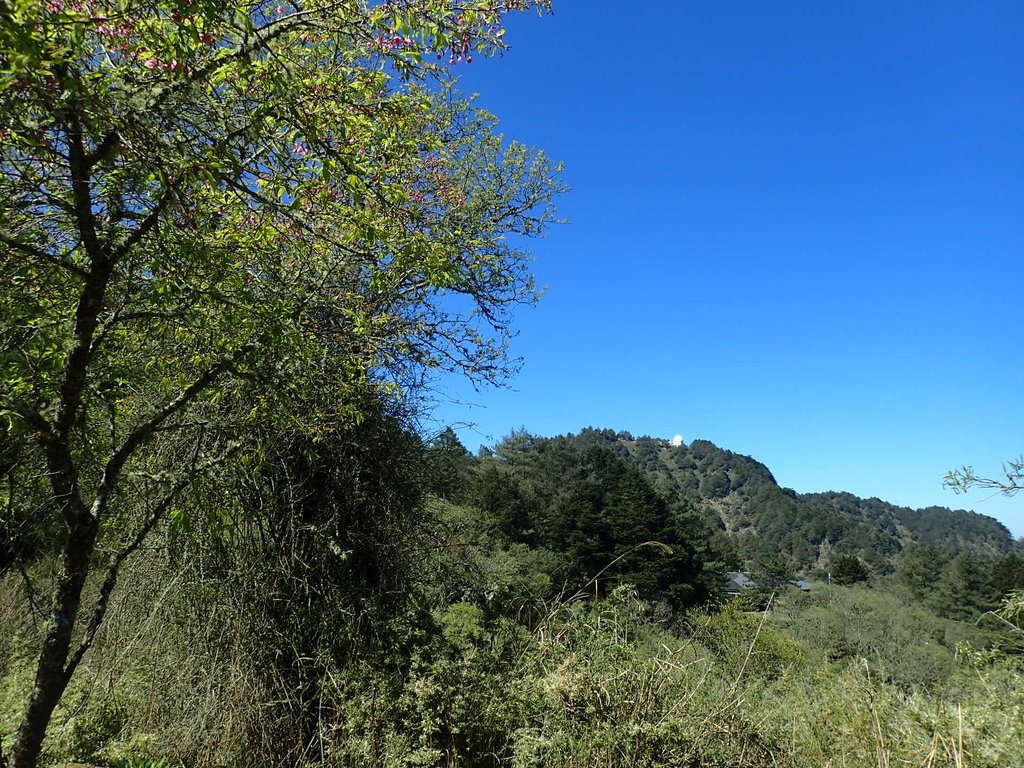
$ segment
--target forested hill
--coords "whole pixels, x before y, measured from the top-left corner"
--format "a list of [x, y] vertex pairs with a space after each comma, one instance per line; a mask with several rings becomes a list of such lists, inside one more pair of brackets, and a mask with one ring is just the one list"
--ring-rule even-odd
[[782, 556], [799, 570], [807, 571], [839, 554], [857, 555], [879, 573], [890, 572], [900, 552], [925, 547], [937, 549], [948, 555], [975, 555], [988, 559], [1004, 555], [1018, 547], [1009, 531], [998, 520], [969, 511], [935, 507], [913, 509], [897, 506], [876, 498], [865, 499], [843, 492], [800, 494], [779, 485], [768, 468], [753, 458], [720, 448], [705, 439], [676, 445], [658, 438], [634, 437], [626, 432], [589, 428], [570, 438], [585, 444], [604, 444], [642, 470], [664, 491], [681, 496], [729, 534], [741, 558], [749, 562]]

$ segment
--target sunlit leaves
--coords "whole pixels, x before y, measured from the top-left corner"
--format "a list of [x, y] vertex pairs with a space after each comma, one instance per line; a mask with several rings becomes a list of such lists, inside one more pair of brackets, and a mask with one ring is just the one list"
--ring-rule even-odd
[[[365, 403], [402, 397], [436, 367], [459, 371], [478, 381], [499, 381], [515, 367], [507, 355], [509, 308], [536, 299], [523, 252], [511, 247], [505, 237], [536, 234], [551, 217], [550, 200], [560, 187], [548, 162], [495, 136], [492, 121], [450, 92], [443, 68], [502, 47], [501, 12], [544, 3], [468, 0], [457, 9], [447, 0], [268, 2], [195, 0], [12, 0], [0, 3], [0, 432], [3, 469], [22, 495], [47, 496], [36, 532], [61, 528], [62, 566], [51, 622], [40, 654], [39, 673], [14, 750], [15, 765], [34, 765], [53, 709], [104, 615], [119, 565], [196, 480], [240, 450], [254, 425], [301, 434], [313, 444], [363, 417]], [[83, 590], [99, 552], [115, 552], [87, 628], [75, 630]], [[36, 518], [20, 500], [19, 519]]]
[[[110, 451], [140, 423], [214, 369], [270, 407], [274, 390], [308, 391], [341, 380], [375, 381], [387, 393], [403, 382], [422, 381], [422, 370], [446, 366], [481, 380], [498, 381], [511, 370], [506, 354], [510, 307], [536, 299], [523, 254], [509, 245], [508, 235], [536, 235], [550, 219], [555, 169], [541, 156], [506, 142], [494, 132], [494, 120], [450, 92], [444, 72], [449, 63], [502, 49], [504, 3], [413, 0], [365, 5], [356, 2], [295, 4], [211, 2], [207, 0], [52, 0], [6, 4], [0, 22], [4, 50], [0, 67], [0, 218], [5, 356], [2, 404], [11, 413], [49, 419], [70, 403], [83, 430], [102, 420]], [[193, 396], [197, 405], [225, 403], [224, 390], [212, 383]], [[74, 345], [89, 347], [84, 371], [71, 372]], [[82, 395], [68, 399], [69, 375]]]

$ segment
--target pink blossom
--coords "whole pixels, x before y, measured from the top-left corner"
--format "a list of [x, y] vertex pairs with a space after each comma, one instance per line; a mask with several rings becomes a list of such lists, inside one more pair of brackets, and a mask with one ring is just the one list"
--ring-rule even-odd
[[144, 66], [149, 69], [154, 69], [159, 66], [159, 62], [156, 59], [150, 58], [145, 60]]

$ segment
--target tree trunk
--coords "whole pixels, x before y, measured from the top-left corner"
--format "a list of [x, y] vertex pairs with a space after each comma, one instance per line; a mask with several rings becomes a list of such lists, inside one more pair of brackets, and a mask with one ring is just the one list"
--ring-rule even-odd
[[12, 768], [35, 768], [41, 751], [43, 740], [54, 710], [69, 681], [66, 669], [76, 619], [97, 535], [98, 527], [94, 516], [84, 509], [76, 517], [62, 554], [62, 565], [55, 591], [54, 609], [39, 657], [34, 685], [11, 754]]

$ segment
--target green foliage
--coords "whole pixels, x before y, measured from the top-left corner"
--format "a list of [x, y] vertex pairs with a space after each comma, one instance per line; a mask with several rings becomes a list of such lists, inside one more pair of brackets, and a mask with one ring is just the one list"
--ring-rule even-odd
[[495, 521], [496, 530], [512, 542], [563, 554], [561, 571], [551, 574], [556, 581], [560, 579], [570, 593], [578, 589], [602, 594], [621, 582], [634, 585], [645, 598], [663, 600], [677, 608], [701, 601], [710, 595], [724, 556], [717, 548], [711, 528], [684, 502], [661, 493], [641, 471], [605, 445], [571, 437], [539, 439], [520, 432], [496, 446], [493, 457], [480, 461], [470, 498]]
[[[1, 746], [20, 768], [74, 757], [116, 766], [684, 766], [892, 764], [1020, 765], [1021, 677], [1006, 642], [959, 678], [949, 649], [965, 640], [984, 648], [991, 636], [858, 589], [813, 596], [787, 595], [768, 613], [747, 613], [737, 602], [687, 615], [685, 636], [671, 633], [681, 610], [707, 600], [729, 554], [716, 527], [728, 531], [773, 587], [833, 554], [844, 581], [887, 569], [911, 540], [943, 548], [905, 552], [899, 578], [919, 600], [957, 618], [974, 618], [1020, 580], [1002, 530], [985, 519], [941, 510], [907, 510], [833, 494], [805, 498], [778, 486], [764, 466], [700, 440], [684, 447], [601, 429], [549, 440], [518, 432], [475, 461], [448, 429], [426, 446], [404, 423], [405, 405], [433, 370], [457, 371], [478, 383], [501, 382], [517, 365], [507, 354], [511, 310], [538, 297], [519, 238], [544, 231], [559, 184], [547, 159], [498, 135], [495, 119], [452, 91], [438, 53], [452, 62], [503, 50], [502, 13], [547, 3], [437, 0], [302, 7], [256, 2], [0, 2], [0, 582]], [[1021, 598], [1014, 592], [997, 616], [1018, 637]], [[34, 589], [49, 587], [51, 604], [39, 610]]]
[[747, 611], [743, 601], [735, 599], [725, 603], [720, 611], [693, 613], [687, 621], [690, 635], [698, 642], [713, 652], [727, 671], [738, 679], [745, 676], [769, 679], [776, 679], [803, 665], [805, 653], [801, 644], [781, 633], [772, 625], [766, 623], [767, 613]]
[[859, 558], [876, 576], [891, 574], [903, 548], [915, 544], [929, 544], [956, 553], [972, 553], [988, 561], [1006, 555], [1014, 545], [1009, 531], [994, 519], [971, 512], [934, 507], [918, 510], [903, 508], [875, 499], [862, 499], [846, 493], [799, 494], [779, 486], [767, 468], [753, 459], [718, 447], [706, 440], [695, 440], [688, 445], [673, 446], [663, 440], [589, 428], [576, 438], [585, 444], [602, 445], [638, 466], [661, 490], [677, 494], [729, 535], [743, 561], [752, 562], [780, 556], [789, 560], [797, 571], [806, 573], [822, 567], [832, 557], [847, 555]]
[[866, 581], [871, 573], [868, 568], [858, 557], [851, 555], [841, 555], [834, 559], [830, 567], [830, 576], [833, 582], [839, 585], [849, 585]]
[[992, 567], [992, 588], [1001, 595], [1007, 595], [1012, 592], [1024, 588], [1024, 557], [1016, 553], [1009, 553]]
[[1017, 589], [1006, 597], [1002, 605], [998, 611], [998, 615], [1013, 626], [1021, 633], [1024, 633], [1024, 589]]
[[[377, 624], [378, 637], [361, 638], [354, 658], [320, 657], [318, 728], [305, 753], [306, 766], [578, 766], [610, 763], [625, 768], [680, 765], [817, 768], [843, 759], [850, 765], [968, 765], [990, 768], [1019, 764], [1024, 752], [1019, 726], [1024, 687], [1019, 661], [1008, 657], [979, 659], [969, 668], [959, 670], [947, 648], [973, 628], [916, 611], [873, 590], [834, 587], [832, 596], [789, 591], [776, 597], [768, 613], [746, 613], [737, 605], [689, 614], [685, 635], [671, 633], [631, 588], [621, 585], [600, 601], [585, 597], [551, 605], [529, 628], [472, 599], [445, 599], [433, 591], [429, 603], [409, 604]], [[124, 713], [126, 727], [99, 751], [103, 764], [268, 765], [275, 757], [254, 733], [284, 735], [285, 706], [268, 716], [267, 702], [296, 693], [288, 688], [238, 687], [229, 698], [217, 698], [248, 673], [223, 636], [235, 636], [238, 617], [197, 605], [201, 619], [179, 646], [168, 641], [186, 626], [161, 619], [112, 614], [109, 639], [92, 662], [119, 672], [81, 680], [71, 695], [74, 715], [57, 734], [72, 733], [75, 722], [101, 721], [109, 708]], [[155, 582], [160, 601], [144, 591], [138, 597], [147, 608], [171, 597]], [[849, 655], [826, 660], [838, 637]], [[151, 718], [171, 718], [174, 696], [183, 696], [177, 722]], [[122, 652], [128, 642], [147, 652], [149, 660]], [[931, 645], [942, 651], [941, 661], [921, 653]], [[202, 646], [217, 650], [205, 661], [196, 657]], [[196, 731], [204, 731], [210, 741], [199, 750]], [[151, 638], [140, 638], [140, 626], [154, 626]], [[444, 529], [461, 513], [450, 508]], [[166, 676], [146, 678], [166, 664]], [[353, 629], [331, 618], [340, 633]]]
[[[1001, 595], [995, 569], [997, 564], [982, 559], [970, 553], [953, 554], [949, 551], [927, 546], [909, 548], [900, 560], [896, 575], [897, 580], [907, 586], [912, 594], [927, 607], [943, 616], [960, 619], [974, 619], [997, 606]], [[1005, 561], [1012, 568], [1013, 560]]]
[[906, 585], [914, 595], [928, 603], [936, 593], [937, 585], [950, 558], [948, 554], [932, 546], [924, 545], [917, 547], [910, 547], [904, 552], [895, 575], [896, 579]]
[[1008, 530], [994, 518], [963, 510], [953, 510], [941, 507], [929, 507], [917, 510], [897, 508], [898, 520], [911, 534], [916, 542], [933, 545], [955, 553], [973, 554], [989, 558], [994, 555], [1004, 554], [1014, 542]]
[[120, 757], [107, 760], [111, 768], [173, 768], [173, 764], [162, 758], [153, 758], [133, 756], [127, 757]]
[[[495, 119], [455, 92], [436, 54], [458, 61], [503, 50], [502, 13], [547, 3], [471, 0], [456, 10], [445, 0], [314, 5], [122, 0], [0, 3], [0, 410], [0, 570], [54, 552], [62, 559], [33, 691], [13, 754], [18, 768], [34, 765], [52, 709], [98, 633], [123, 564], [168, 517], [185, 525], [203, 485], [225, 488], [246, 458], [264, 453], [268, 430], [283, 433], [284, 452], [299, 455], [372, 416], [366, 404], [403, 402], [436, 370], [455, 371], [478, 383], [499, 383], [517, 367], [507, 353], [512, 310], [537, 299], [525, 252], [510, 244], [541, 233], [551, 221], [557, 170], [545, 157], [498, 135]], [[107, 569], [91, 606], [81, 601], [95, 568]], [[358, 542], [341, 541], [340, 552], [363, 553]]]
[[542, 533], [534, 527], [541, 521], [537, 500], [529, 495], [519, 480], [496, 463], [484, 461], [471, 481], [469, 496], [470, 501], [493, 520], [498, 530], [510, 540], [531, 545], [539, 545]]
[[955, 652], [962, 643], [980, 649], [995, 641], [994, 635], [971, 625], [943, 619], [919, 608], [905, 605], [891, 594], [859, 587], [846, 588], [835, 586], [830, 593], [820, 592], [809, 594], [790, 593], [781, 598], [772, 618], [775, 623], [821, 653], [832, 663], [855, 666], [866, 662], [876, 675], [902, 690], [938, 689], [948, 684], [955, 669]]
[[530, 643], [530, 636], [522, 627], [504, 619], [488, 620], [480, 609], [468, 603], [455, 603], [433, 613], [420, 624], [421, 641], [393, 672], [387, 669], [397, 660], [392, 657], [384, 667], [369, 659], [347, 671], [344, 688], [335, 688], [338, 721], [333, 727], [338, 736], [330, 750], [330, 764], [353, 767], [366, 765], [491, 766], [508, 763], [511, 736], [527, 716], [534, 683], [517, 673], [519, 662]]
[[1024, 654], [1024, 590], [1015, 590], [1006, 596], [998, 608], [982, 617], [986, 626], [997, 635], [991, 646], [981, 649], [965, 644], [960, 644], [957, 648], [958, 654], [976, 667], [990, 667], [999, 664], [1024, 670], [1021, 659]]
[[121, 733], [126, 724], [126, 715], [123, 704], [112, 697], [103, 701], [100, 705], [84, 710], [81, 715], [72, 719], [66, 729], [63, 746], [68, 756], [83, 762], [92, 762], [101, 756], [103, 749]]
[[971, 488], [993, 489], [1007, 496], [1014, 496], [1024, 485], [1024, 456], [1016, 460], [1012, 460], [1002, 463], [1002, 478], [988, 478], [977, 475], [972, 467], [964, 466], [959, 469], [948, 472], [943, 484], [958, 493], [965, 493]]
[[991, 565], [970, 554], [958, 554], [949, 564], [939, 583], [939, 591], [941, 602], [939, 609], [941, 613], [952, 618], [969, 619], [975, 618], [981, 614], [996, 607], [1001, 596], [996, 590], [992, 582]]
[[564, 557], [558, 553], [508, 541], [478, 509], [435, 502], [431, 508], [440, 546], [435, 557], [428, 561], [429, 572], [425, 574], [421, 585], [428, 603], [441, 605], [459, 601], [472, 603], [485, 609], [490, 617], [502, 616], [516, 619], [530, 625], [547, 614], [549, 601], [557, 596], [564, 565]]
[[475, 462], [452, 429], [448, 427], [428, 444], [427, 461], [427, 486], [431, 492], [443, 498], [453, 501], [460, 501], [468, 491], [470, 476]]
[[752, 567], [751, 574], [754, 580], [763, 590], [772, 591], [782, 588], [796, 577], [795, 569], [792, 564], [786, 557], [780, 556], [760, 557]]
[[566, 606], [546, 625], [535, 662], [542, 692], [537, 711], [528, 726], [517, 731], [514, 766], [575, 766], [612, 764], [629, 768], [645, 766], [791, 765], [775, 733], [767, 732], [738, 706], [737, 688], [721, 676], [716, 666], [695, 646], [664, 634], [645, 622], [645, 607], [626, 586], [618, 588], [607, 601], [586, 605], [577, 603]]
[[423, 505], [425, 468], [422, 445], [416, 435], [404, 428], [397, 416], [366, 405], [364, 419], [314, 443], [303, 435], [272, 434], [260, 453], [246, 457], [247, 477], [238, 471], [235, 487], [220, 488], [221, 494], [205, 500], [219, 511], [211, 526], [195, 525], [177, 541], [181, 566], [217, 575], [212, 601], [229, 599], [241, 608], [232, 619], [252, 675], [270, 698], [263, 711], [269, 723], [247, 747], [262, 756], [263, 764], [292, 765], [319, 739], [318, 731], [332, 704], [322, 685], [333, 670], [347, 666], [372, 637], [390, 633], [391, 620], [408, 609], [417, 558], [423, 557], [426, 516]]

